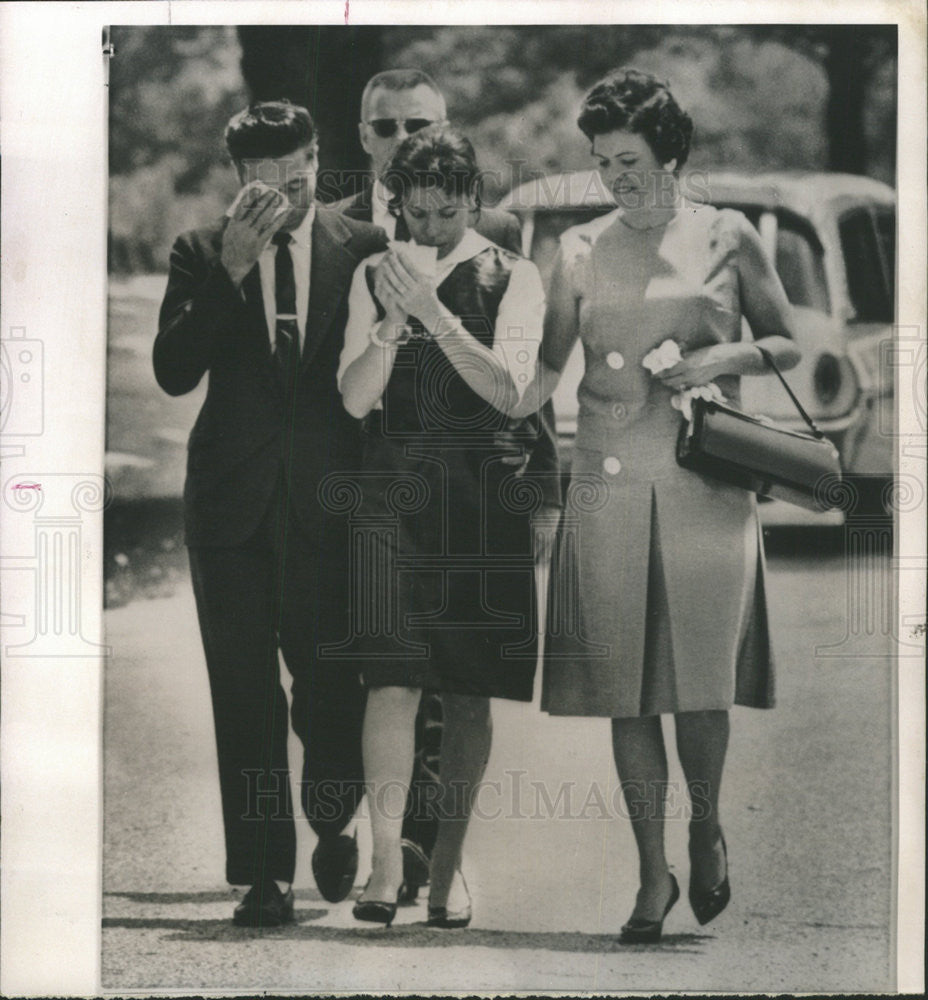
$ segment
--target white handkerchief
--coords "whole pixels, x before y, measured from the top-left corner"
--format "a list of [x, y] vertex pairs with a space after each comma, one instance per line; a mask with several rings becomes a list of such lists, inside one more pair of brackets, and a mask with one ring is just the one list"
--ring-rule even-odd
[[[256, 180], [248, 183], [241, 188], [226, 213], [227, 217], [232, 217], [242, 200], [253, 192], [270, 189], [268, 185]], [[292, 205], [286, 196], [281, 195], [283, 200], [275, 212], [273, 218], [275, 220], [284, 214], [289, 213], [292, 207]]]
[[398, 253], [407, 260], [420, 272], [430, 277], [435, 277], [437, 270], [437, 260], [438, 248], [433, 246], [426, 246], [411, 242], [390, 241], [389, 245], [390, 249]]
[[676, 394], [671, 398], [671, 406], [681, 411], [686, 420], [692, 421], [692, 399], [700, 398], [710, 401], [724, 402], [725, 398], [717, 384], [713, 382], [702, 386], [691, 387]]

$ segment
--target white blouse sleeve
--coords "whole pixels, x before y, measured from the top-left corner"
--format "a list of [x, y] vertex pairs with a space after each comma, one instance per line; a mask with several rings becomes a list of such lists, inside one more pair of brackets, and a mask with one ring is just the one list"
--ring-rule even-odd
[[340, 390], [344, 373], [353, 362], [363, 354], [370, 342], [371, 331], [379, 324], [376, 305], [367, 284], [366, 269], [379, 262], [384, 254], [377, 254], [363, 260], [355, 270], [349, 292], [348, 301], [348, 317], [345, 328], [344, 343], [337, 372], [337, 383]]
[[500, 302], [494, 334], [493, 350], [511, 376], [520, 400], [534, 376], [542, 334], [545, 309], [545, 295], [540, 275], [534, 263], [525, 259], [521, 259], [513, 266], [508, 287]]

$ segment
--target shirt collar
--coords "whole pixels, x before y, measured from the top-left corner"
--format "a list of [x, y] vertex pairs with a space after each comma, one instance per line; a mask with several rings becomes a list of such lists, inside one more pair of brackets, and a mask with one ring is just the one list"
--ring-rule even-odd
[[389, 192], [379, 178], [375, 178], [373, 182], [371, 195], [372, 197], [372, 203], [380, 206], [387, 211], [390, 196]]
[[298, 227], [290, 232], [291, 240], [304, 249], [310, 247], [311, 243], [311, 234], [315, 213], [315, 204], [312, 203], [306, 215]]
[[476, 256], [492, 244], [487, 238], [478, 233], [473, 228], [468, 228], [459, 244], [445, 257], [437, 261], [437, 266], [444, 271]]
[[390, 215], [389, 206], [390, 193], [385, 187], [379, 179], [375, 179], [372, 186], [371, 193], [371, 204], [372, 220], [376, 222]]

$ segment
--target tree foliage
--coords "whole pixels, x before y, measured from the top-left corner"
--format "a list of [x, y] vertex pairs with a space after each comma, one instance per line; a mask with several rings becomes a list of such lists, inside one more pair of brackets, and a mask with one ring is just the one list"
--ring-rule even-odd
[[114, 55], [110, 67], [110, 174], [122, 175], [156, 164], [167, 157], [179, 157], [182, 170], [176, 181], [179, 191], [197, 190], [212, 166], [223, 158], [222, 134], [229, 117], [248, 101], [238, 65], [238, 54], [233, 28], [219, 27], [159, 26], [113, 28]]
[[221, 135], [229, 117], [250, 99], [286, 97], [310, 107], [321, 132], [321, 162], [325, 168], [352, 172], [366, 166], [357, 137], [360, 94], [368, 77], [383, 67], [416, 66], [432, 74], [448, 99], [449, 117], [472, 138], [484, 169], [491, 171], [491, 198], [532, 175], [591, 166], [589, 151], [574, 122], [584, 90], [613, 67], [630, 64], [665, 77], [697, 125], [691, 163], [695, 168], [848, 170], [893, 182], [895, 171], [896, 34], [894, 26], [555, 25], [506, 27], [326, 27], [305, 26], [113, 28], [115, 52], [110, 71], [111, 265], [117, 270], [163, 270], [174, 234], [217, 215], [234, 195], [236, 180], [226, 161]]

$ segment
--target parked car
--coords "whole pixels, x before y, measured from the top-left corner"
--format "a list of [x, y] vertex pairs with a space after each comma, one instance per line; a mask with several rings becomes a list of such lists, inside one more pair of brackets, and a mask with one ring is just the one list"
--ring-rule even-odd
[[[893, 474], [894, 450], [893, 372], [889, 362], [895, 309], [895, 193], [889, 186], [870, 178], [842, 174], [785, 172], [755, 175], [710, 171], [683, 176], [684, 190], [690, 199], [741, 210], [757, 228], [797, 314], [802, 362], [786, 376], [801, 402], [841, 453], [843, 470], [878, 496]], [[521, 217], [524, 253], [535, 261], [547, 283], [562, 231], [616, 208], [595, 171], [543, 176], [514, 188], [499, 205]], [[750, 412], [764, 413], [801, 431], [806, 428], [774, 375], [744, 378], [743, 405]], [[567, 462], [576, 430], [577, 390], [584, 364], [579, 343], [568, 363], [554, 399], [560, 443]], [[841, 515], [809, 515], [780, 503], [765, 504], [765, 523], [839, 520]]]

